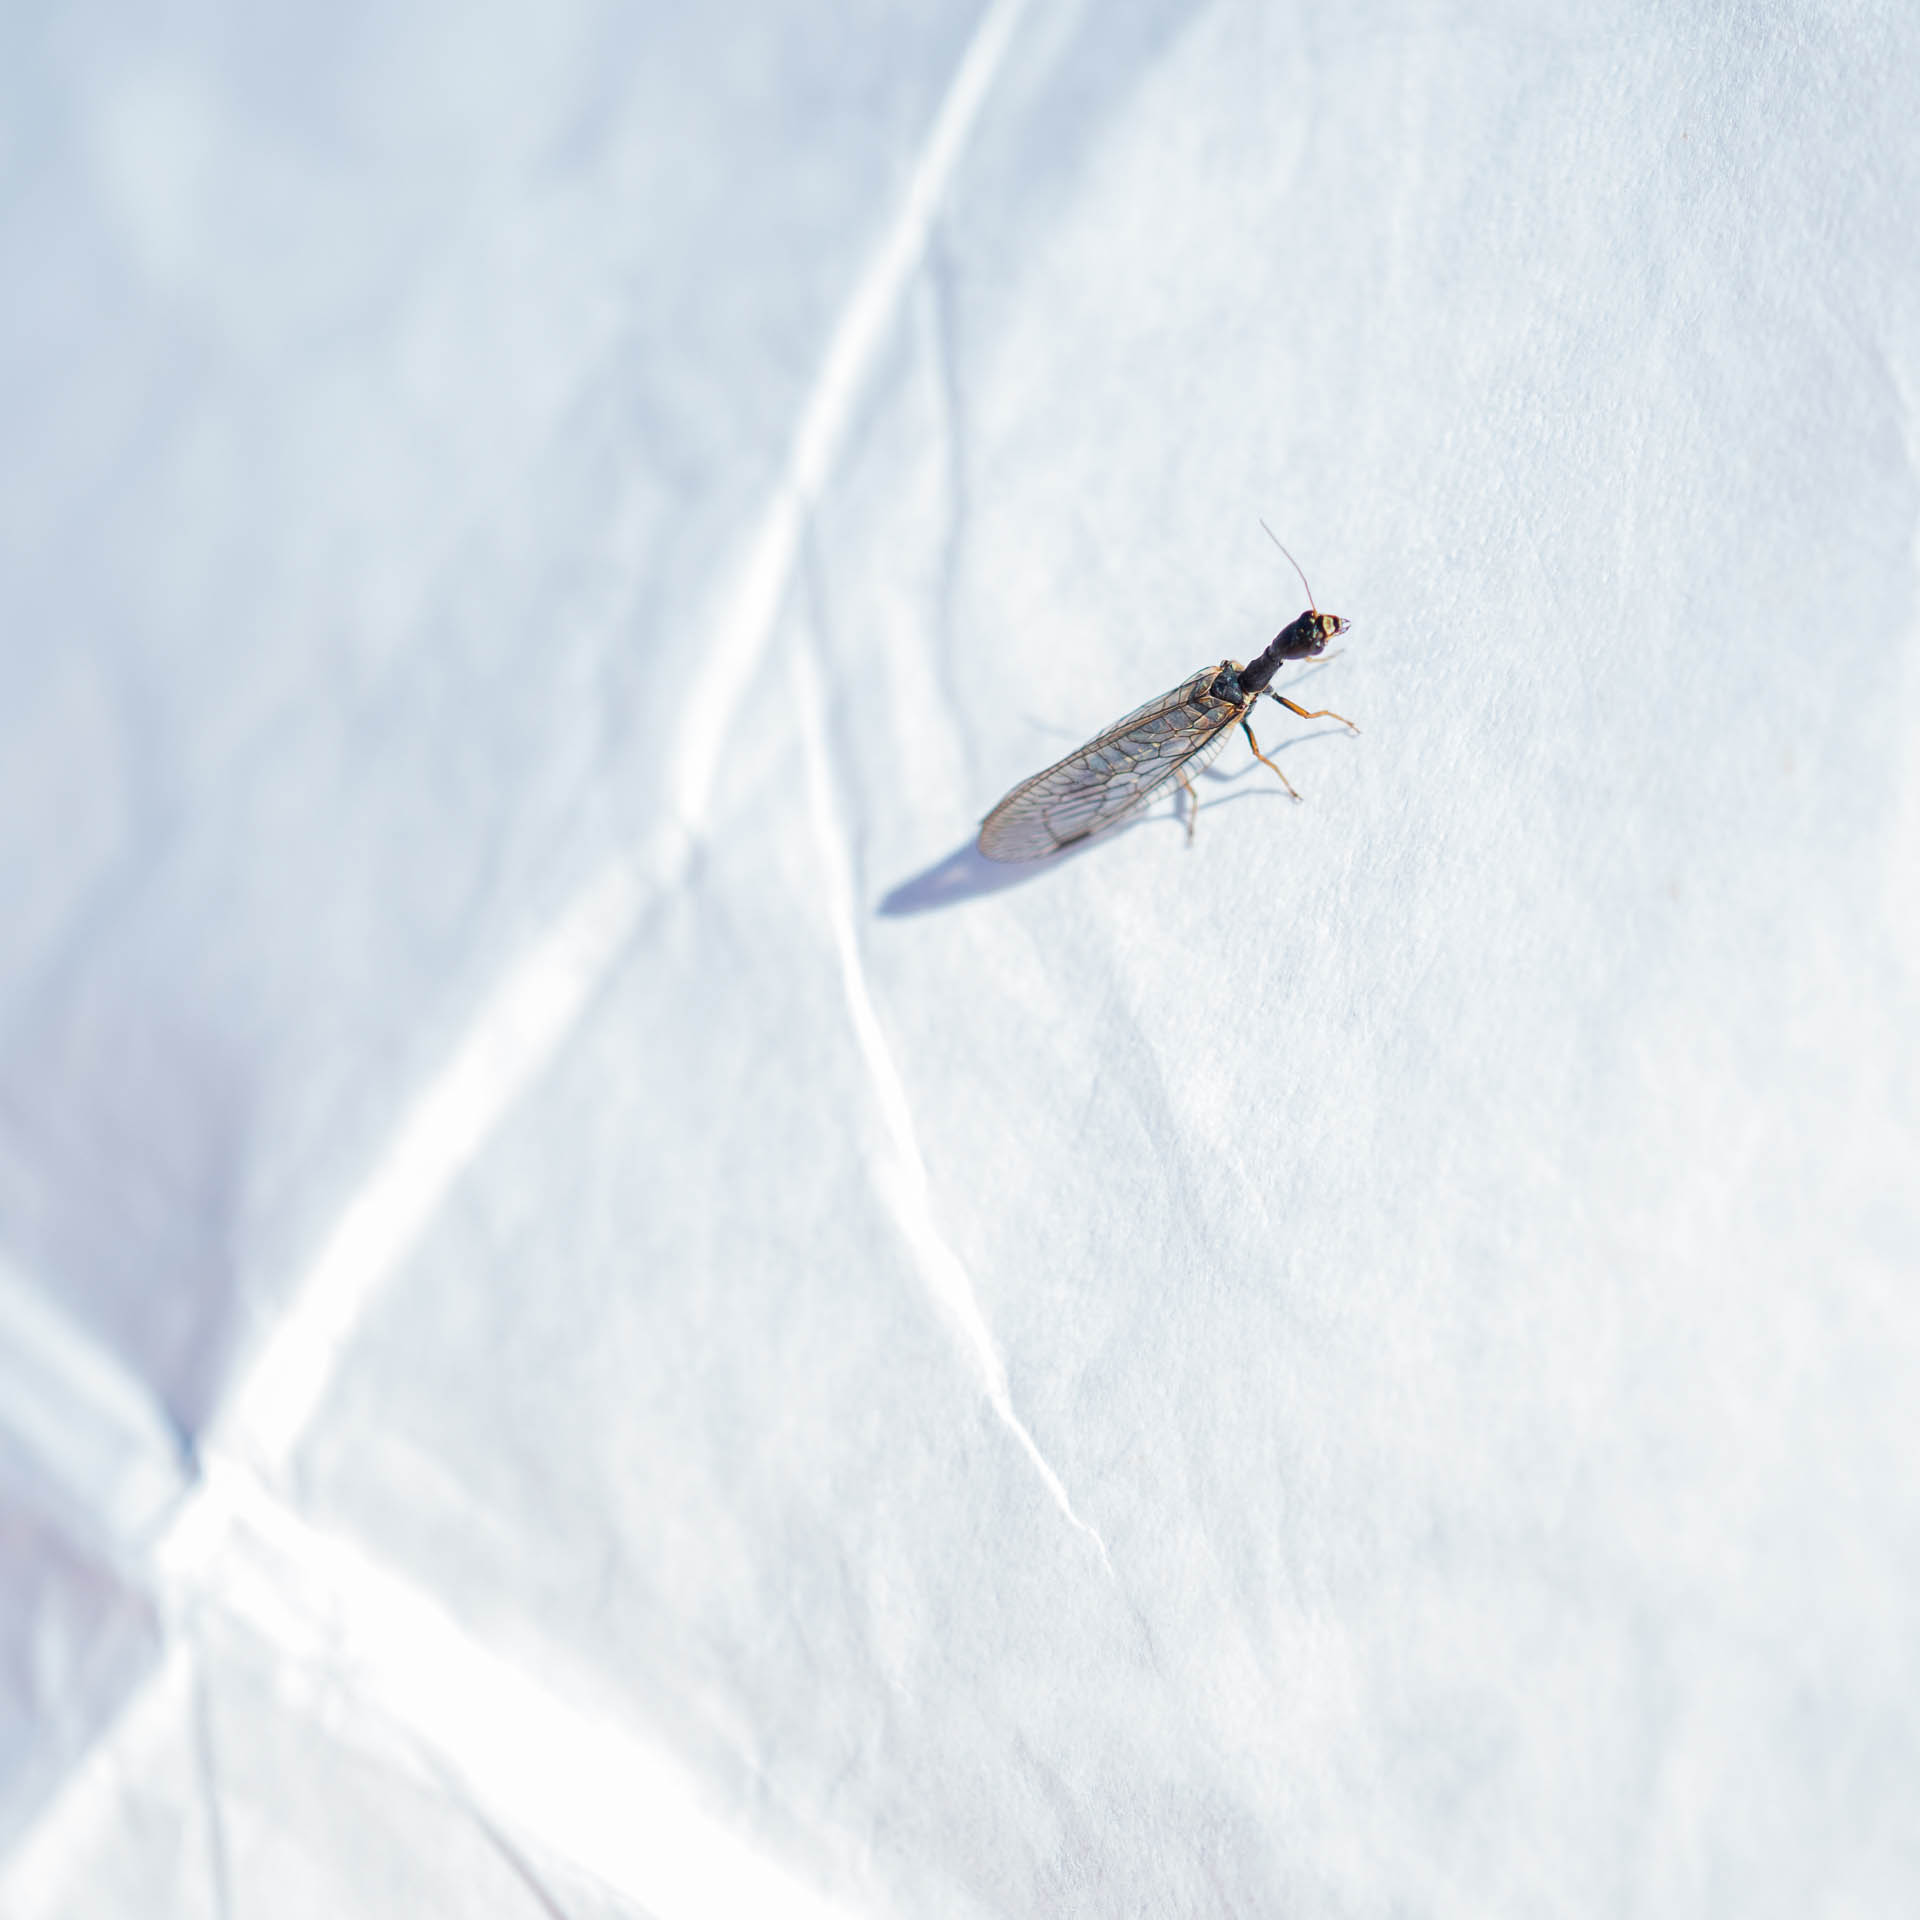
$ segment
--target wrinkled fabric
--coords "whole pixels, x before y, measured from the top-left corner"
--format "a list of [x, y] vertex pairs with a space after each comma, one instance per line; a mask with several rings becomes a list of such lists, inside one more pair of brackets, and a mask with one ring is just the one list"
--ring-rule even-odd
[[[0, 26], [0, 541], [0, 1910], [74, 1916], [1904, 1913], [1920, 1896], [1916, 1539], [1920, 1539], [1920, 853], [1918, 25], [1897, 7], [1405, 7], [752, 6], [706, 22], [614, 7], [244, 9], [217, 0], [168, 14], [83, 3]], [[1265, 517], [1351, 632], [1275, 690], [1356, 721], [1255, 719], [1299, 803], [1235, 741], [1183, 795], [1055, 861], [996, 868], [972, 838], [1001, 793], [1205, 666], [1254, 657], [1307, 599]]]

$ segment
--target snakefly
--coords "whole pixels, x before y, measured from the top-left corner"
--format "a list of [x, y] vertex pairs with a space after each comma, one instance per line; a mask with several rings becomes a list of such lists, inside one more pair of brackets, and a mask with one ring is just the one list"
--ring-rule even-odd
[[1275, 772], [1290, 795], [1300, 798], [1277, 765], [1261, 751], [1250, 724], [1250, 713], [1262, 693], [1301, 718], [1334, 718], [1357, 733], [1354, 723], [1328, 710], [1310, 711], [1271, 689], [1270, 682], [1283, 662], [1314, 658], [1351, 623], [1339, 616], [1318, 611], [1303, 572], [1293, 563], [1307, 592], [1309, 608], [1283, 629], [1250, 665], [1230, 660], [1199, 671], [1167, 693], [1128, 714], [1072, 754], [1014, 787], [986, 816], [979, 835], [980, 853], [1001, 862], [1041, 859], [1114, 826], [1176, 781], [1187, 790], [1189, 840], [1197, 801], [1189, 779], [1223, 748], [1234, 725], [1241, 726], [1256, 758]]

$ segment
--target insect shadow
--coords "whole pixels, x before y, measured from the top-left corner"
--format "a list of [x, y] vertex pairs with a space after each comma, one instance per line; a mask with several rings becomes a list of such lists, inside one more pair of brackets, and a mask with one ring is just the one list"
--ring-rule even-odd
[[[876, 912], [885, 917], [903, 917], [953, 905], [1025, 883], [1083, 856], [1095, 843], [1086, 840], [1042, 860], [1016, 865], [989, 860], [979, 851], [977, 830], [942, 860], [894, 888], [881, 901]], [[1145, 821], [1130, 822], [1120, 831], [1128, 831]], [[1110, 834], [1099, 836], [1102, 841], [1118, 836]]]
[[[875, 909], [881, 917], [906, 917], [956, 905], [1041, 878], [1135, 831], [1158, 826], [1180, 826], [1186, 818], [1184, 801], [1179, 808], [1147, 810], [1042, 859], [1014, 864], [990, 860], [979, 851], [977, 834], [968, 838], [941, 860], [892, 889]], [[1207, 786], [1227, 786], [1234, 789], [1206, 802], [1200, 809], [1209, 812], [1240, 800], [1265, 798], [1285, 802], [1284, 793], [1244, 783], [1252, 765], [1231, 770], [1209, 767], [1196, 777]], [[1338, 730], [1321, 728], [1281, 743], [1276, 752]]]

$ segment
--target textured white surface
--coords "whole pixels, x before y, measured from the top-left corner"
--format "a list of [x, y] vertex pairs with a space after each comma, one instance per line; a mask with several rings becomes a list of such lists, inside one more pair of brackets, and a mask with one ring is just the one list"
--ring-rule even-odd
[[[1920, 661], [1915, 595], [1920, 474], [1920, 29], [1904, 8], [1076, 7], [749, 8], [704, 27], [619, 8], [61, 9], [1, 29], [0, 614], [0, 1911], [30, 1915], [1910, 1912], [1920, 1896], [1920, 1413]], [[1363, 727], [1262, 731], [1306, 801], [1220, 761], [1190, 851], [1170, 811], [1037, 874], [986, 869], [968, 827], [1011, 782], [1210, 659], [1250, 656], [1299, 606], [1264, 513], [1354, 632], [1301, 686]]]

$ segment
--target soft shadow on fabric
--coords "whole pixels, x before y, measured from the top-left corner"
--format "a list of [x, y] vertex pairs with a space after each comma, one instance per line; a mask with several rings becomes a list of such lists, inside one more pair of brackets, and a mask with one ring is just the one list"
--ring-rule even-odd
[[971, 836], [942, 860], [896, 887], [882, 899], [877, 910], [881, 916], [901, 917], [950, 906], [1024, 883], [1055, 870], [1084, 849], [1077, 847], [1038, 861], [1011, 863], [991, 861], [979, 851], [976, 837]]
[[[977, 837], [970, 837], [935, 864], [896, 886], [880, 902], [875, 912], [882, 917], [905, 917], [960, 904], [1041, 878], [1136, 831], [1157, 825], [1181, 827], [1185, 813], [1154, 810], [1126, 819], [1084, 841], [1039, 860], [1007, 863], [990, 860], [979, 851]], [[1292, 804], [1280, 789], [1240, 785], [1249, 769], [1227, 772], [1209, 768], [1199, 776], [1206, 784], [1239, 788], [1198, 804], [1198, 814], [1208, 816], [1250, 799]], [[1343, 729], [1322, 729], [1284, 742], [1282, 750]]]

